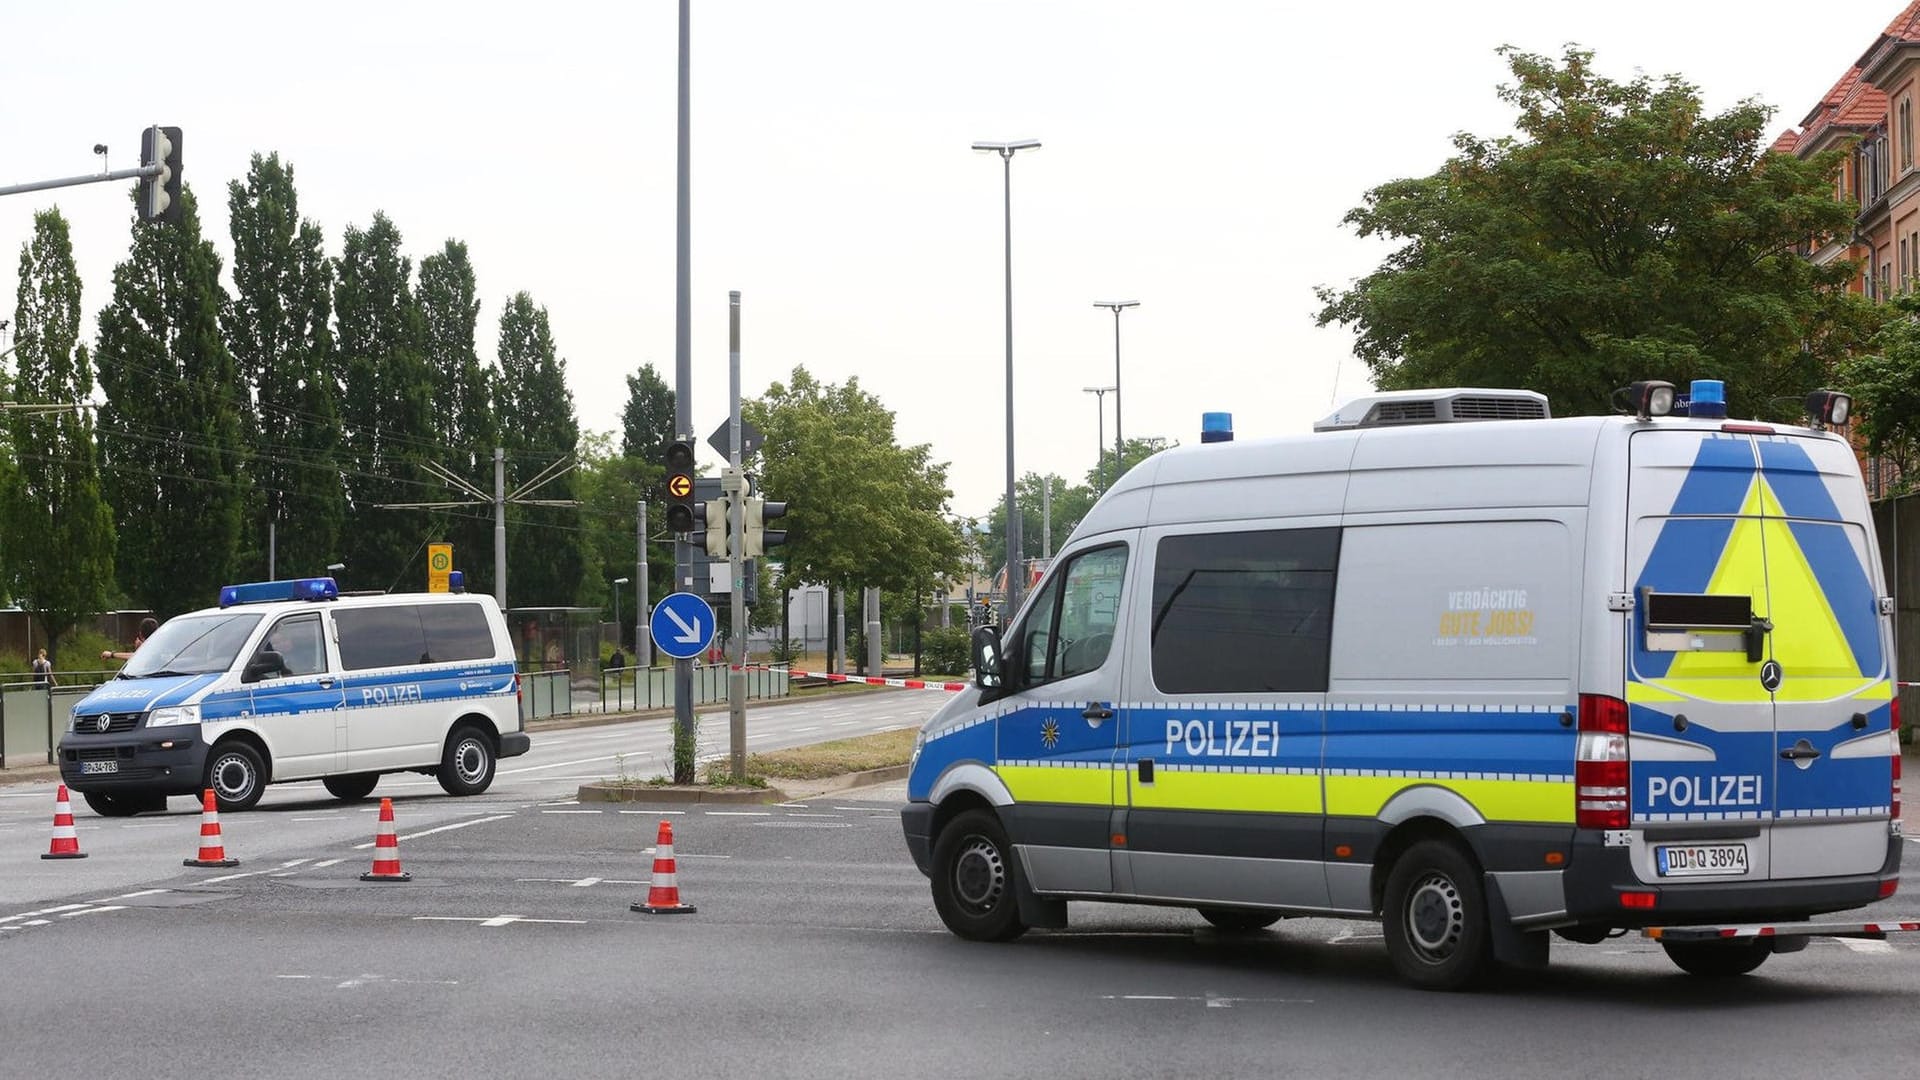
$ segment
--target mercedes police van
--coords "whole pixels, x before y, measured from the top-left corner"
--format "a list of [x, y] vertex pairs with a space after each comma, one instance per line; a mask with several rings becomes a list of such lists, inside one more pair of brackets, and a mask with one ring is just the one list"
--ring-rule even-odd
[[1554, 419], [1538, 393], [1468, 389], [1380, 394], [1348, 405], [1305, 436], [1234, 442], [1229, 429], [1151, 458], [1122, 477], [1085, 518], [1008, 628], [975, 632], [976, 681], [924, 725], [914, 755], [903, 831], [944, 923], [960, 937], [1004, 941], [1031, 927], [1063, 927], [1071, 899], [1187, 906], [1222, 930], [1250, 931], [1296, 915], [1380, 918], [1396, 969], [1418, 986], [1459, 988], [1501, 964], [1544, 965], [1551, 933], [1586, 944], [1627, 929], [1764, 919], [1783, 922], [1763, 934], [1670, 935], [1661, 942], [1681, 969], [1704, 975], [1738, 975], [1806, 943], [1809, 916], [1869, 904], [1895, 892], [1900, 854], [1900, 767], [1889, 599], [1858, 465], [1848, 442], [1824, 428], [1845, 420], [1848, 398], [1824, 392], [1809, 399], [1810, 428], [1727, 420], [1720, 384], [1700, 382], [1682, 419], [1670, 383], [1634, 384], [1629, 415]]
[[530, 744], [521, 722], [515, 659], [503, 617], [493, 597], [460, 593], [342, 596], [331, 577], [225, 586], [218, 607], [172, 618], [145, 641], [117, 675], [78, 703], [57, 751], [63, 779], [98, 814], [115, 817], [164, 808], [166, 796], [214, 791], [222, 811], [253, 807], [269, 783], [318, 779], [337, 798], [354, 801], [369, 796], [383, 773], [407, 771], [433, 774], [450, 795], [477, 795], [491, 786], [498, 759], [526, 753]]

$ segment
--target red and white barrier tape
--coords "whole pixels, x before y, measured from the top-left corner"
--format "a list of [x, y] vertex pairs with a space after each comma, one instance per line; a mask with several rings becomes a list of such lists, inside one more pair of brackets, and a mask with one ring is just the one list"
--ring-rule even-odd
[[[821, 673], [787, 669], [788, 676], [803, 678], [820, 678], [839, 683], [854, 683], [905, 688], [957, 692], [967, 689], [970, 684], [963, 682], [943, 682], [914, 679], [901, 679], [877, 677], [855, 676], [833, 673]], [[745, 670], [735, 664], [732, 670]]]

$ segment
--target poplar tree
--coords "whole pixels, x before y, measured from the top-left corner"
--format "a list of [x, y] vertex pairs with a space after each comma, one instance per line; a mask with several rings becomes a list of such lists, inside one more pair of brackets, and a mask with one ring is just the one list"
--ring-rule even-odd
[[[441, 251], [421, 260], [417, 297], [424, 328], [424, 354], [433, 386], [432, 427], [446, 452], [435, 460], [456, 474], [490, 493], [493, 473], [492, 448], [498, 444], [492, 407], [493, 371], [477, 357], [476, 340], [479, 307], [474, 273], [465, 243], [449, 239]], [[489, 593], [493, 588], [492, 517], [488, 507], [463, 507], [441, 515], [435, 521], [438, 537], [454, 544], [455, 566], [465, 571], [469, 589]], [[444, 492], [451, 500], [462, 498], [456, 490]]]
[[[502, 312], [498, 348], [500, 376], [496, 384], [495, 409], [510, 467], [509, 488], [532, 477], [552, 463], [573, 456], [578, 448], [579, 430], [571, 394], [565, 382], [565, 361], [557, 356], [546, 309], [535, 305], [526, 291], [513, 295]], [[574, 508], [509, 506], [508, 547], [510, 602], [517, 606], [570, 605], [582, 594], [583, 542], [578, 513]], [[573, 498], [574, 477], [564, 475], [529, 494], [534, 499], [565, 500]], [[598, 583], [587, 593], [597, 602], [602, 591]]]
[[[42, 626], [50, 659], [58, 661], [58, 640], [86, 616], [105, 608], [113, 573], [113, 519], [100, 490], [92, 421], [84, 409], [61, 411], [10, 410], [6, 424], [17, 463], [0, 482], [0, 555], [11, 594], [23, 598]], [[81, 288], [66, 220], [57, 208], [35, 214], [33, 237], [22, 246], [13, 327], [15, 334], [13, 400], [20, 405], [80, 403], [92, 396], [93, 373], [86, 345], [80, 344]]]
[[228, 190], [236, 292], [228, 320], [228, 337], [238, 371], [251, 396], [243, 399], [249, 484], [246, 529], [242, 539], [243, 567], [248, 576], [265, 575], [270, 531], [275, 550], [274, 571], [284, 577], [318, 574], [340, 555], [339, 540], [346, 502], [340, 479], [341, 436], [330, 320], [333, 269], [324, 254], [321, 228], [299, 217], [293, 170], [276, 155], [253, 155], [246, 182], [232, 181]]
[[195, 196], [183, 188], [181, 220], [168, 226], [134, 223], [131, 252], [114, 270], [114, 299], [100, 315], [96, 365], [105, 400], [97, 420], [103, 487], [113, 510], [120, 586], [132, 600], [167, 616], [209, 605], [233, 574], [243, 512], [241, 386], [219, 322], [228, 301], [219, 280], [221, 261], [202, 235]]

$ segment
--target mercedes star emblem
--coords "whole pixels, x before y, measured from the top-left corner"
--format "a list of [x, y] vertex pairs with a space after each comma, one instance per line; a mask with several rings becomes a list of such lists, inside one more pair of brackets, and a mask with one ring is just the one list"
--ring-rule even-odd
[[1777, 661], [1769, 660], [1763, 664], [1760, 673], [1760, 680], [1764, 688], [1770, 692], [1776, 691], [1782, 681], [1783, 673], [1781, 666]]

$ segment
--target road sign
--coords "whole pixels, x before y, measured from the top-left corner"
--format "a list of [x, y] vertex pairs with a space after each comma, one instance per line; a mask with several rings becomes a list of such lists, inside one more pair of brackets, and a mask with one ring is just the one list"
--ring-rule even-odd
[[693, 490], [693, 478], [686, 475], [675, 475], [670, 477], [668, 486], [669, 494], [677, 499], [684, 499], [689, 497]]
[[446, 543], [429, 543], [428, 548], [428, 592], [445, 593], [450, 591], [450, 582], [449, 575], [452, 568], [452, 557], [453, 545]]
[[[743, 461], [751, 456], [764, 444], [764, 435], [743, 417], [741, 421], [741, 457]], [[731, 449], [729, 435], [730, 420], [722, 423], [719, 427], [708, 439], [708, 443], [722, 458], [729, 458]]]
[[652, 638], [661, 652], [676, 659], [686, 659], [701, 655], [712, 641], [716, 627], [713, 610], [703, 598], [690, 593], [674, 593], [662, 599], [655, 607], [650, 623]]

